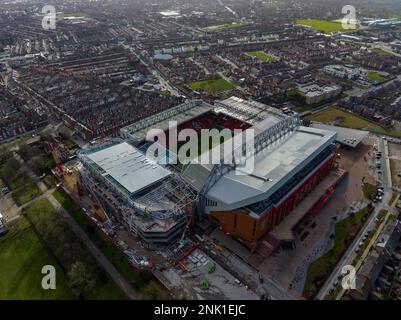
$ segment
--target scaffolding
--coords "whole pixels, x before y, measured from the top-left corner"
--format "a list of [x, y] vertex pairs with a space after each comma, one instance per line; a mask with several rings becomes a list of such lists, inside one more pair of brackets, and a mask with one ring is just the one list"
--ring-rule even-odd
[[80, 172], [83, 181], [83, 185], [94, 193], [99, 202], [107, 202], [119, 216], [117, 218], [122, 219], [131, 231], [139, 236], [145, 241], [157, 243], [168, 242], [174, 238], [179, 237], [182, 233], [186, 223], [190, 218], [193, 212], [193, 204], [197, 201], [198, 196], [189, 185], [182, 181], [175, 173], [141, 191], [134, 193], [130, 193], [117, 182], [113, 179], [100, 167], [88, 157], [92, 153], [104, 149], [122, 141], [120, 138], [100, 146], [96, 146], [83, 150], [78, 153], [78, 157], [83, 165]]

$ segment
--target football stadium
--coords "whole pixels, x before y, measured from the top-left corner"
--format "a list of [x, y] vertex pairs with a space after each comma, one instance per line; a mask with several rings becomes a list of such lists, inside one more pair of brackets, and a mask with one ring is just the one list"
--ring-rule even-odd
[[[336, 166], [336, 133], [318, 128], [304, 127], [297, 113], [284, 114], [281, 110], [253, 101], [230, 97], [213, 105], [201, 100], [193, 100], [146, 118], [121, 129], [121, 139], [117, 139], [82, 150], [78, 155], [82, 165], [80, 173], [82, 184], [97, 197], [107, 213], [122, 222], [150, 248], [158, 248], [172, 244], [183, 238], [190, 225], [195, 224], [217, 226], [228, 235], [233, 237], [252, 251], [256, 250], [268, 256], [279, 246], [293, 243], [294, 237], [292, 230], [306, 214], [316, 214], [332, 193], [335, 186], [346, 173]], [[252, 151], [247, 153], [248, 145], [242, 144], [239, 149], [241, 156], [252, 157], [253, 168], [251, 172], [241, 170], [241, 166], [235, 162], [228, 164], [222, 160], [217, 163], [202, 163], [196, 155], [185, 165], [171, 160], [186, 141], [173, 148], [170, 138], [162, 147], [166, 149], [169, 161], [160, 164], [154, 157], [149, 157], [147, 151], [152, 145], [160, 143], [150, 132], [164, 132], [168, 137], [188, 128], [194, 129], [201, 136], [201, 129], [228, 129], [232, 132], [253, 130]], [[210, 143], [207, 148], [200, 148], [197, 155], [220, 148], [224, 139], [220, 139], [217, 143]], [[175, 127], [170, 126], [174, 121]]]

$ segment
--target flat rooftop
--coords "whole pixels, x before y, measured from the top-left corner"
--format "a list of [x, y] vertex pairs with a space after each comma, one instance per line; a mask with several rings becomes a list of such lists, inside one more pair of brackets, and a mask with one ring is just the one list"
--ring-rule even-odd
[[[230, 171], [217, 181], [207, 194], [208, 198], [216, 200], [225, 204], [222, 210], [230, 210], [246, 206], [265, 199], [279, 189], [316, 156], [327, 147], [335, 141], [336, 133], [319, 129], [301, 126], [291, 134], [283, 137], [271, 144], [255, 155], [254, 168], [252, 174], [239, 174], [235, 171]], [[188, 166], [183, 175], [196, 189], [200, 190], [208, 175], [214, 165], [205, 165], [194, 161]]]
[[101, 169], [103, 176], [109, 176], [131, 194], [136, 193], [153, 184], [167, 177], [171, 174], [170, 172], [148, 158], [137, 149], [131, 145], [125, 142], [123, 142], [96, 151], [88, 154], [87, 157], [95, 163]]
[[364, 139], [370, 134], [366, 131], [358, 130], [349, 128], [341, 127], [330, 125], [323, 124], [316, 122], [312, 122], [311, 127], [336, 132], [337, 134], [336, 141], [341, 144], [350, 147], [354, 148], [358, 146], [362, 141]]

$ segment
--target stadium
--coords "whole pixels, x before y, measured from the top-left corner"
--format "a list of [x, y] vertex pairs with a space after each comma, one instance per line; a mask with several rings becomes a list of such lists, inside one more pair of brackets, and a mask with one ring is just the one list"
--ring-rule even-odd
[[[190, 225], [199, 222], [217, 226], [227, 234], [234, 237], [252, 251], [257, 250], [269, 256], [277, 247], [294, 241], [293, 228], [307, 213], [316, 212], [328, 197], [338, 182], [346, 173], [336, 167], [335, 132], [303, 126], [297, 114], [285, 114], [279, 110], [254, 101], [247, 101], [234, 96], [211, 105], [201, 100], [193, 100], [139, 121], [120, 130], [122, 140], [116, 140], [80, 151], [79, 156], [82, 164], [81, 179], [86, 188], [96, 193], [105, 207], [105, 212], [113, 212], [117, 219], [124, 222], [149, 247], [167, 246], [183, 238]], [[187, 164], [161, 164], [146, 155], [146, 150], [155, 142], [149, 141], [149, 133], [154, 128], [171, 134], [170, 121], [176, 121], [175, 132], [188, 128], [194, 129], [200, 134], [201, 129], [254, 130], [252, 157], [254, 162], [254, 171], [239, 173], [236, 163], [229, 165], [222, 162], [215, 164], [203, 164], [197, 156]], [[172, 146], [167, 143], [164, 147], [169, 150], [168, 157], [175, 157]], [[210, 149], [221, 148], [220, 144], [209, 144]], [[246, 146], [242, 145], [239, 149], [242, 155]], [[203, 149], [199, 154], [210, 150]]]

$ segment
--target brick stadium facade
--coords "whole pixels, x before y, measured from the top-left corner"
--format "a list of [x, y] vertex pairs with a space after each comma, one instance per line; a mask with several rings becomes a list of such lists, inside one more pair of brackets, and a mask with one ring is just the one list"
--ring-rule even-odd
[[297, 188], [284, 199], [278, 206], [271, 209], [262, 214], [259, 218], [254, 218], [242, 212], [241, 209], [233, 211], [221, 211], [211, 212], [209, 215], [211, 222], [217, 222], [223, 231], [235, 237], [253, 251], [256, 249], [260, 242], [266, 235], [270, 231], [276, 226], [280, 224], [303, 199], [316, 188], [319, 184], [331, 171], [335, 164], [335, 153], [332, 153], [330, 157], [324, 162], [320, 164], [320, 167]]

